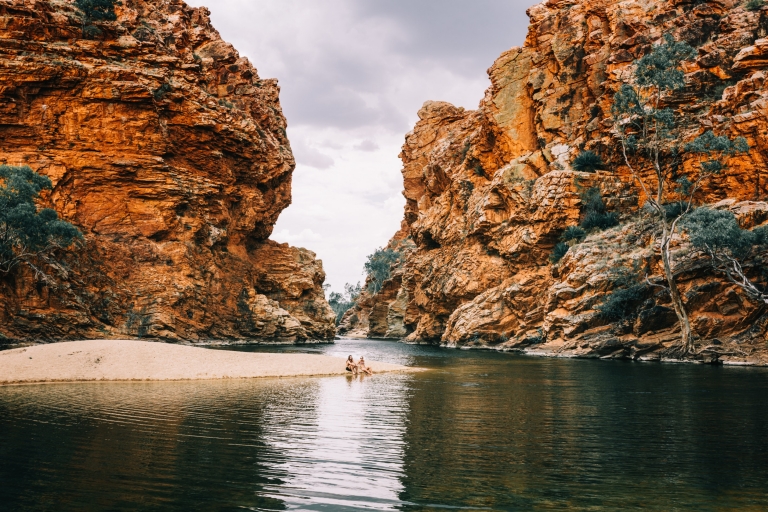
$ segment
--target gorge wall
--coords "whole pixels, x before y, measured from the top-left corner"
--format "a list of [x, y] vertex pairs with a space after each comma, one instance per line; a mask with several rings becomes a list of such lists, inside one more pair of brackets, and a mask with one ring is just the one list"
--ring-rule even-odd
[[[657, 234], [639, 209], [644, 200], [621, 160], [617, 141], [612, 133], [611, 103], [633, 61], [649, 52], [666, 32], [698, 49], [698, 58], [686, 63], [686, 87], [670, 99], [671, 106], [691, 119], [682, 137], [691, 139], [708, 129], [731, 137], [744, 136], [752, 147], [748, 155], [733, 159], [730, 171], [707, 182], [698, 200], [734, 211], [744, 229], [760, 225], [768, 221], [768, 116], [768, 7], [748, 11], [741, 0], [686, 1], [682, 0], [547, 0], [529, 9], [530, 27], [524, 47], [507, 50], [488, 71], [491, 84], [477, 110], [467, 111], [442, 102], [427, 102], [419, 112], [419, 122], [407, 137], [401, 154], [406, 204], [402, 228], [389, 244], [390, 248], [404, 247], [403, 240], [411, 239], [416, 248], [407, 249], [379, 294], [365, 293], [343, 319], [339, 332], [361, 336], [388, 337], [453, 346], [519, 349], [537, 353], [600, 357], [664, 358], [679, 339], [676, 317], [664, 295], [651, 293], [632, 321], [607, 323], [596, 309], [624, 273], [647, 269], [653, 282], [661, 277]], [[679, 279], [699, 342], [697, 357], [704, 359], [768, 361], [765, 355], [768, 320], [763, 309], [710, 270], [705, 258], [695, 255], [675, 260]], [[554, 265], [547, 260], [565, 227], [579, 223], [584, 189], [599, 187], [608, 208], [621, 214], [621, 225], [590, 236]], [[570, 168], [573, 158], [584, 149], [600, 153], [610, 170], [583, 174]], [[680, 235], [673, 242], [678, 250], [688, 242]]]
[[124, 0], [116, 5], [117, 21], [94, 24], [85, 38], [81, 13], [67, 0], [6, 0], [0, 3], [0, 161], [10, 165], [26, 165], [51, 179], [55, 188], [42, 199], [85, 234], [84, 246], [61, 255], [61, 264], [48, 270], [50, 279], [44, 283], [24, 267], [0, 278], [0, 338], [40, 340], [83, 338], [147, 337], [171, 340], [270, 338], [285, 340], [326, 339], [334, 336], [334, 315], [323, 296], [323, 267], [312, 252], [268, 240], [280, 212], [291, 203], [291, 176], [295, 165], [286, 133], [276, 79], [260, 79], [255, 68], [215, 31], [206, 8], [190, 8], [180, 0]]

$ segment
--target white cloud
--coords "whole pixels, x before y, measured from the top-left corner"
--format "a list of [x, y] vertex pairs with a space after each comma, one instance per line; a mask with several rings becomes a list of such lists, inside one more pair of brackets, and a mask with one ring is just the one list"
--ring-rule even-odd
[[288, 121], [288, 134], [298, 164], [293, 179], [293, 204], [280, 215], [272, 239], [312, 249], [323, 260], [329, 281], [337, 291], [346, 283], [361, 280], [365, 256], [382, 245], [399, 229], [403, 210], [401, 164], [397, 156], [405, 136], [417, 119], [416, 113], [425, 100], [440, 100], [475, 109], [489, 83], [485, 71], [501, 52], [524, 41], [527, 23], [525, 9], [537, 0], [369, 0], [275, 0], [188, 0], [191, 6], [210, 5], [214, 27], [257, 67], [261, 78], [278, 78], [281, 86], [281, 104]]
[[355, 149], [366, 152], [371, 152], [375, 151], [379, 149], [379, 145], [374, 142], [367, 139], [354, 146], [354, 150]]
[[334, 164], [334, 159], [326, 154], [311, 146], [303, 139], [291, 139], [291, 146], [297, 165], [301, 164], [318, 169], [326, 169], [330, 167]]

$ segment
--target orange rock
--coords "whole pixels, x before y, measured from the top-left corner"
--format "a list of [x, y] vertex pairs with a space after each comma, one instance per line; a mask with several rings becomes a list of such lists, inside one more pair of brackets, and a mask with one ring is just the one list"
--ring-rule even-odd
[[[637, 274], [647, 265], [652, 281], [661, 276], [653, 234], [636, 210], [645, 201], [624, 166], [612, 131], [611, 106], [614, 93], [630, 73], [632, 64], [669, 30], [699, 50], [699, 58], [685, 66], [687, 87], [670, 99], [670, 106], [691, 119], [682, 136], [689, 140], [708, 129], [733, 137], [746, 136], [752, 148], [748, 155], [735, 158], [727, 172], [706, 182], [696, 200], [706, 204], [728, 199], [736, 210], [749, 210], [744, 226], [752, 227], [768, 220], [762, 216], [768, 191], [768, 93], [765, 88], [767, 10], [748, 12], [739, 0], [697, 4], [681, 0], [668, 0], [646, 4], [593, 0], [570, 2], [548, 0], [528, 9], [531, 24], [524, 47], [507, 50], [488, 71], [491, 83], [477, 111], [466, 111], [446, 103], [426, 102], [413, 131], [407, 135], [402, 152], [405, 206], [404, 231], [417, 245], [378, 296], [367, 296], [347, 317], [367, 320], [354, 327], [363, 335], [385, 311], [404, 312], [391, 327], [408, 333], [407, 340], [458, 346], [488, 346], [589, 356], [663, 358], [678, 339], [666, 304], [661, 298], [646, 307], [632, 326], [606, 325], [595, 308], [611, 292], [621, 269]], [[698, 334], [704, 338], [761, 340], [757, 346], [762, 348], [768, 319], [735, 288], [711, 273], [701, 255], [678, 262], [680, 278]], [[547, 259], [564, 228], [579, 223], [582, 190], [599, 186], [608, 208], [623, 214], [623, 226], [589, 236], [553, 268]], [[569, 163], [584, 148], [599, 152], [611, 171], [592, 174], [574, 172]], [[741, 358], [736, 350], [712, 350], [702, 357]], [[693, 159], [682, 162], [683, 173], [691, 170], [696, 163]], [[674, 242], [681, 249], [687, 241], [681, 235]]]
[[44, 286], [22, 269], [0, 281], [0, 333], [11, 338], [45, 339], [130, 336], [193, 340], [265, 337], [292, 340], [333, 338], [335, 318], [323, 295], [323, 267], [311, 252], [267, 240], [281, 211], [291, 203], [291, 176], [295, 165], [286, 133], [276, 79], [261, 79], [249, 61], [222, 39], [210, 23], [208, 9], [189, 7], [182, 1], [127, 0], [117, 7], [118, 21], [97, 24], [100, 34], [84, 40], [78, 14], [72, 3], [37, 0], [14, 0], [0, 4], [0, 141], [4, 163], [29, 166], [52, 179], [55, 188], [44, 200], [85, 233], [85, 247], [64, 256], [64, 265], [51, 271], [55, 284]]

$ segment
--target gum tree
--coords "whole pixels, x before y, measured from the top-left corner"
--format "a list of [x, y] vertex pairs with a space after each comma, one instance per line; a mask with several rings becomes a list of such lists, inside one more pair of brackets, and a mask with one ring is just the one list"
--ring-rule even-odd
[[401, 253], [389, 248], [384, 249], [379, 248], [372, 254], [368, 256], [364, 268], [366, 274], [370, 279], [368, 285], [369, 291], [373, 294], [379, 293], [385, 281], [390, 278], [392, 265], [400, 261]]
[[20, 264], [28, 265], [35, 273], [36, 277], [45, 280], [47, 276], [40, 267], [40, 263], [51, 263], [50, 258], [56, 250], [69, 247], [77, 240], [82, 239], [81, 233], [70, 223], [60, 220], [54, 210], [46, 208], [38, 209], [34, 203], [42, 190], [50, 190], [52, 186], [50, 179], [36, 173], [26, 166], [19, 167], [15, 166], [0, 165], [0, 275], [9, 273]]
[[[682, 353], [688, 353], [694, 350], [694, 339], [688, 315], [675, 279], [672, 253], [670, 245], [682, 219], [692, 211], [695, 197], [703, 182], [714, 175], [724, 171], [729, 157], [738, 152], [748, 151], [746, 140], [739, 138], [732, 140], [709, 131], [687, 144], [681, 142], [682, 135], [678, 125], [681, 115], [667, 106], [666, 102], [674, 92], [686, 86], [680, 63], [695, 56], [697, 52], [686, 43], [677, 41], [667, 33], [661, 43], [655, 46], [650, 53], [635, 62], [631, 76], [615, 95], [612, 109], [615, 133], [619, 140], [624, 163], [647, 198], [647, 206], [651, 211], [661, 231], [660, 250], [666, 285], [681, 327]], [[680, 171], [685, 156], [695, 156], [694, 168], [683, 176]]]

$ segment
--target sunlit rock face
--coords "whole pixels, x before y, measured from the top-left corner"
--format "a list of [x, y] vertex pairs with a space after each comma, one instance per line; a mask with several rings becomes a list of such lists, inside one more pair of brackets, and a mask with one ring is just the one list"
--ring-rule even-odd
[[[768, 184], [768, 91], [764, 85], [768, 68], [768, 9], [746, 11], [741, 0], [636, 2], [548, 0], [528, 9], [531, 24], [524, 47], [507, 50], [488, 71], [491, 84], [477, 110], [467, 111], [442, 102], [427, 102], [419, 112], [419, 121], [406, 138], [402, 152], [405, 206], [404, 229], [393, 240], [409, 236], [419, 248], [407, 256], [379, 297], [366, 294], [342, 325], [343, 330], [362, 335], [374, 325], [369, 321], [386, 310], [397, 311], [397, 332], [407, 331], [407, 340], [459, 346], [534, 347], [538, 350], [593, 356], [656, 357], [677, 340], [674, 318], [663, 298], [654, 297], [635, 324], [618, 326], [601, 320], [595, 308], [613, 288], [617, 269], [648, 266], [652, 280], [663, 275], [653, 248], [658, 239], [636, 214], [645, 200], [622, 164], [619, 146], [612, 134], [611, 108], [613, 96], [634, 62], [668, 31], [698, 49], [697, 59], [685, 65], [687, 88], [675, 94], [669, 106], [691, 117], [683, 136], [693, 138], [709, 128], [732, 137], [745, 136], [752, 148], [749, 154], [732, 160], [729, 171], [706, 182], [698, 199], [734, 210], [745, 229], [766, 223]], [[696, 256], [678, 260], [681, 282], [697, 333], [705, 340], [749, 340], [764, 348], [765, 321], [755, 303], [709, 271], [705, 260]], [[608, 208], [622, 214], [623, 225], [589, 237], [586, 242], [572, 249], [556, 267], [547, 260], [565, 227], [580, 223], [583, 190], [599, 186]], [[570, 169], [573, 158], [585, 148], [600, 153], [611, 172], [581, 173]], [[687, 160], [681, 163], [682, 173], [695, 163]], [[674, 242], [679, 249], [687, 242], [682, 237]]]
[[277, 80], [261, 80], [250, 62], [224, 41], [211, 25], [207, 8], [191, 8], [179, 0], [125, 0], [116, 7], [117, 21], [97, 24], [98, 32], [85, 39], [79, 13], [69, 1], [12, 0], [0, 4], [0, 157], [7, 164], [26, 165], [51, 178], [55, 188], [43, 200], [85, 233], [85, 246], [67, 255], [61, 268], [51, 270], [51, 283], [43, 284], [24, 268], [0, 281], [0, 333], [8, 338], [47, 339], [94, 337], [145, 337], [186, 340], [265, 338], [292, 340], [333, 337], [335, 318], [323, 295], [323, 267], [312, 252], [267, 240], [281, 211], [291, 203], [291, 175], [295, 166], [278, 97]]

